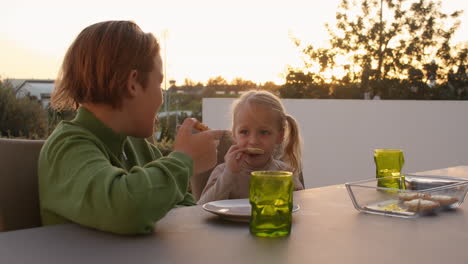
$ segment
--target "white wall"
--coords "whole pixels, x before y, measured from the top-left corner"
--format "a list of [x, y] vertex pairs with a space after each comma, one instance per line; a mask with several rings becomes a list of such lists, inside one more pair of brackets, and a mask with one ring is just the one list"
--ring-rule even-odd
[[[442, 101], [346, 100], [283, 99], [284, 103], [288, 113], [297, 119], [301, 127], [301, 133], [304, 140], [304, 153], [303, 158], [305, 183], [307, 188], [336, 184], [375, 177], [375, 167], [373, 159], [373, 150], [377, 148], [394, 148], [403, 149], [406, 162], [403, 171], [408, 172], [422, 171], [460, 165], [468, 165], [468, 101]], [[231, 124], [230, 104], [234, 99], [216, 98], [204, 98], [203, 103], [203, 122], [212, 128], [221, 129], [229, 129]]]

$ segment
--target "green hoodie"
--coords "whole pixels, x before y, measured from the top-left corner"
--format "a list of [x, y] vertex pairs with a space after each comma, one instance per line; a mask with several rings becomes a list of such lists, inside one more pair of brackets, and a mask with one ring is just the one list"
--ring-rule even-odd
[[190, 176], [192, 175], [193, 161], [188, 155], [174, 151], [164, 158], [157, 148], [145, 140], [118, 134], [104, 124], [85, 108], [80, 107], [74, 120], [61, 122], [54, 131], [42, 148], [38, 163], [40, 207], [43, 225], [49, 225], [74, 222], [86, 226], [105, 231], [121, 234], [147, 234], [153, 231], [154, 223], [163, 217], [168, 211], [177, 206], [194, 205], [196, 201], [187, 190]]

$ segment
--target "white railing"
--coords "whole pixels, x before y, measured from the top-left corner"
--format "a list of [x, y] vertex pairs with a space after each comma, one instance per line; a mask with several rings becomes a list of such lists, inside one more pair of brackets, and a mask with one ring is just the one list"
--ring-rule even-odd
[[[403, 171], [408, 172], [422, 171], [460, 165], [468, 165], [468, 101], [424, 101], [402, 100], [332, 100], [300, 99], [283, 99], [287, 111], [298, 120], [301, 127], [301, 133], [304, 140], [304, 151], [303, 156], [305, 184], [307, 188], [338, 184], [346, 182], [375, 177], [375, 167], [373, 159], [373, 149], [380, 148], [403, 148], [406, 162]], [[203, 103], [203, 120], [209, 127], [219, 129], [229, 129], [231, 125], [230, 105], [233, 99], [219, 98], [204, 98]]]

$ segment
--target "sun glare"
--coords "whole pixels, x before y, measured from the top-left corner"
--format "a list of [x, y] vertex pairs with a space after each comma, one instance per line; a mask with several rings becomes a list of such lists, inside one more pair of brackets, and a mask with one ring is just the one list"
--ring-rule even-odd
[[[187, 0], [178, 0], [154, 3], [142, 0], [135, 0], [130, 8], [126, 2], [118, 0], [112, 1], [108, 0], [98, 1], [84, 0], [71, 12], [70, 6], [62, 1], [52, 0], [35, 1], [29, 0], [3, 2], [0, 32], [0, 78], [55, 78], [66, 50], [78, 33], [86, 26], [104, 20], [126, 19], [135, 21], [146, 31], [152, 32], [167, 45], [165, 57], [167, 77], [181, 83], [186, 77], [195, 81], [205, 82], [211, 77], [222, 76], [228, 80], [238, 77], [258, 83], [273, 81], [279, 84], [284, 82], [284, 74], [289, 66], [297, 68], [302, 66], [301, 53], [290, 38], [291, 34], [306, 43], [323, 48], [328, 36], [324, 23], [333, 24], [339, 0], [320, 2], [320, 9], [315, 1], [297, 0], [286, 1], [264, 0], [241, 0], [221, 3], [213, 0], [202, 0], [195, 2]], [[444, 0], [443, 5], [447, 10], [468, 9], [464, 0], [465, 9], [457, 0]], [[320, 74], [327, 78], [342, 78], [345, 73], [341, 67]], [[454, 37], [466, 41], [466, 13], [461, 18], [462, 23], [459, 33]], [[346, 64], [346, 58], [337, 58], [337, 64]], [[168, 33], [167, 37], [163, 37], [164, 30]], [[96, 7], [90, 10], [86, 6]], [[319, 71], [313, 67], [312, 71]]]

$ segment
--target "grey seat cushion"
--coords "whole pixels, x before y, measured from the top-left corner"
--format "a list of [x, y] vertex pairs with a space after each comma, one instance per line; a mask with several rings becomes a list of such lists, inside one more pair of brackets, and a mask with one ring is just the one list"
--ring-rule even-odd
[[39, 154], [44, 141], [42, 140], [30, 140], [4, 139], [0, 138], [0, 164], [1, 168], [0, 179], [0, 231], [7, 231], [41, 226], [41, 222], [39, 204], [37, 167]]

